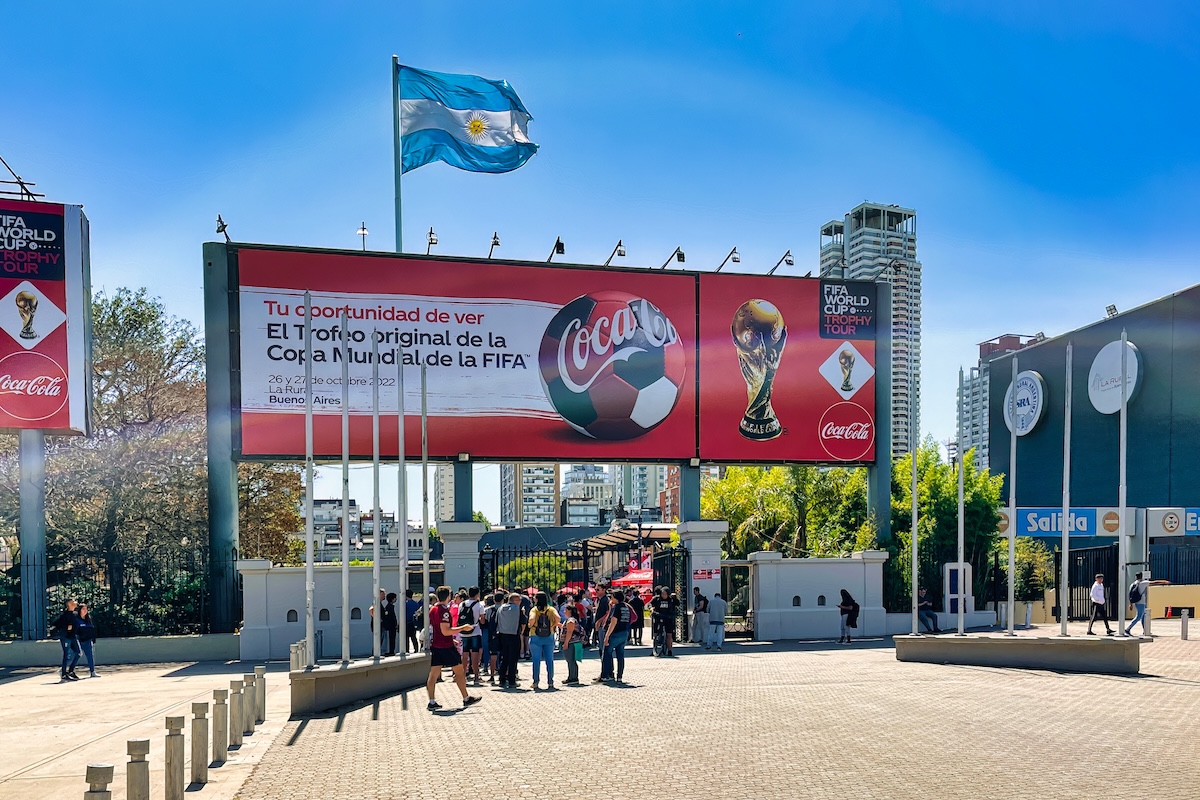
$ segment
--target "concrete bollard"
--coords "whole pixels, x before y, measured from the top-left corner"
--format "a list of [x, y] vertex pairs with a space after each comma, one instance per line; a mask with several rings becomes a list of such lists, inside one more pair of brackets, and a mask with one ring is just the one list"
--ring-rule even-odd
[[1188, 638], [1188, 626], [1190, 614], [1188, 610], [1184, 609], [1181, 614], [1181, 639], [1186, 641]]
[[193, 716], [191, 734], [191, 761], [190, 784], [195, 785], [202, 785], [208, 782], [208, 721], [207, 717], [208, 709], [208, 702], [192, 702], [192, 708]]
[[229, 690], [219, 689], [213, 692], [214, 697], [212, 738], [213, 761], [219, 764], [225, 762], [228, 756], [227, 752], [229, 743], [229, 707], [226, 703]]
[[243, 693], [243, 735], [253, 735], [255, 731], [256, 705], [256, 691], [255, 687], [256, 679], [254, 673], [243, 675], [244, 686]]
[[151, 742], [147, 739], [127, 740], [127, 752], [131, 759], [127, 765], [126, 786], [127, 800], [150, 800], [150, 779], [149, 764], [147, 758]]
[[264, 665], [254, 667], [256, 678], [255, 686], [257, 703], [256, 704], [257, 716], [255, 721], [259, 724], [265, 723], [266, 688], [265, 673], [266, 667]]
[[185, 761], [184, 738], [182, 731], [186, 718], [182, 716], [170, 716], [165, 719], [168, 732], [165, 739], [164, 780], [164, 794], [165, 800], [183, 800], [185, 787], [184, 781]]
[[294, 671], [299, 669], [299, 652], [300, 648], [299, 644], [292, 644], [290, 647], [290, 670]]
[[84, 800], [112, 800], [112, 792], [107, 788], [113, 779], [114, 771], [113, 765], [103, 764], [88, 764], [85, 779], [90, 788], [84, 794]]
[[230, 681], [229, 712], [229, 747], [240, 747], [243, 742], [243, 728], [242, 721], [243, 717], [242, 706], [242, 681]]

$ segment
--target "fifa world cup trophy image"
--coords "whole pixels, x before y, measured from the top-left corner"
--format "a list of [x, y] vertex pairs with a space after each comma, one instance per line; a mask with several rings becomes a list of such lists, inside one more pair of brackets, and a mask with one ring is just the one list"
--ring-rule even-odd
[[15, 302], [23, 324], [19, 336], [24, 339], [35, 339], [39, 336], [33, 329], [33, 322], [38, 306], [38, 296], [23, 290], [16, 295]]
[[771, 303], [761, 299], [751, 299], [742, 304], [734, 314], [731, 330], [743, 377], [747, 385], [748, 405], [739, 427], [741, 434], [751, 440], [764, 441], [778, 437], [783, 431], [772, 407], [771, 401], [773, 384], [787, 338], [787, 330], [781, 312]]
[[848, 392], [852, 392], [854, 388], [851, 378], [851, 374], [855, 363], [855, 354], [849, 350], [842, 350], [838, 357], [838, 362], [843, 376], [842, 391]]

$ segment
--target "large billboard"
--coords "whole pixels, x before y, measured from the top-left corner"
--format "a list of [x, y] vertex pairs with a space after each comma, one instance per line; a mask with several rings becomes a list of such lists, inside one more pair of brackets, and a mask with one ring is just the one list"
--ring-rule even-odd
[[[381, 454], [397, 456], [397, 355], [404, 363], [407, 453], [419, 452], [419, 367], [427, 367], [430, 457], [451, 458], [462, 452], [477, 460], [640, 461], [700, 459], [719, 462], [865, 462], [874, 460], [874, 285], [862, 283], [449, 259], [230, 245], [228, 251], [235, 453], [246, 458], [294, 458], [304, 455], [305, 379], [305, 290], [313, 296], [312, 356], [315, 454], [332, 459], [341, 455], [342, 368], [348, 368], [351, 453], [356, 458], [371, 455], [373, 340], [378, 348]], [[734, 339], [735, 318], [745, 301], [757, 301]], [[342, 341], [342, 316], [346, 317], [348, 340]], [[755, 391], [769, 396], [754, 405]]]
[[90, 304], [88, 244], [88, 224], [80, 206], [6, 199], [0, 199], [0, 331], [0, 431], [35, 429], [54, 434], [87, 434], [90, 428]]

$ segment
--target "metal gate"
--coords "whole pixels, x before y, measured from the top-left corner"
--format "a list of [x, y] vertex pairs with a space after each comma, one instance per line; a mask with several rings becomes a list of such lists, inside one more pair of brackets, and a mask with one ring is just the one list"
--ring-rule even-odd
[[[1079, 549], [1070, 551], [1069, 558], [1070, 588], [1067, 603], [1068, 621], [1089, 620], [1091, 613], [1090, 591], [1096, 574], [1103, 574], [1106, 588], [1106, 613], [1109, 620], [1114, 620], [1119, 612], [1120, 604], [1125, 602], [1123, 580], [1118, 574], [1118, 553], [1117, 544], [1105, 546]], [[1061, 588], [1061, 550], [1055, 549], [1055, 586]], [[1054, 609], [1056, 619], [1060, 620], [1061, 599]]]
[[665, 587], [677, 597], [679, 604], [679, 613], [676, 619], [676, 627], [675, 642], [687, 642], [689, 630], [687, 610], [691, 598], [689, 568], [691, 552], [681, 546], [662, 550], [653, 554], [652, 560], [655, 588]]

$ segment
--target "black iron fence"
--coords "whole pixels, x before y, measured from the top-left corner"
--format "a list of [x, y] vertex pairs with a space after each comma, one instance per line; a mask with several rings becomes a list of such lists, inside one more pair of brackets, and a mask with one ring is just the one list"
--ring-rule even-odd
[[[233, 550], [214, 560], [207, 549], [184, 551], [114, 551], [73, 559], [49, 559], [46, 565], [48, 623], [54, 619], [70, 598], [86, 602], [101, 636], [121, 636], [199, 634], [210, 632], [210, 609], [214, 602], [228, 603], [235, 611], [234, 619], [240, 621], [242, 603], [240, 575], [233, 581], [213, 581], [213, 573], [236, 575], [237, 550]], [[19, 554], [16, 559], [0, 562], [0, 638], [15, 639], [22, 636], [21, 603], [22, 567]], [[214, 598], [212, 592], [219, 586], [224, 597]]]
[[[1118, 576], [1118, 546], [1114, 544], [1107, 546], [1073, 549], [1069, 553], [1069, 590], [1067, 600], [1068, 620], [1088, 620], [1091, 614], [1091, 590], [1097, 574], [1103, 574], [1106, 590], [1106, 615], [1109, 620], [1115, 619], [1122, 605], [1126, 600], [1126, 590]], [[1061, 551], [1055, 550], [1055, 586], [1062, 586], [1061, 575]], [[1056, 619], [1060, 619], [1060, 602], [1053, 610]]]
[[[1174, 584], [1200, 584], [1200, 546], [1158, 545], [1151, 545], [1149, 554], [1151, 576], [1155, 579], [1167, 580]], [[1141, 571], [1139, 567], [1132, 572]]]

